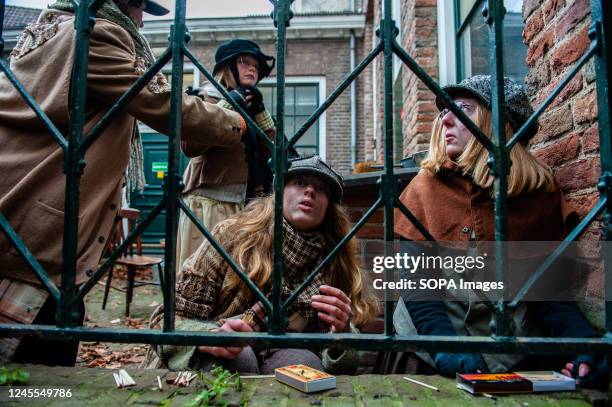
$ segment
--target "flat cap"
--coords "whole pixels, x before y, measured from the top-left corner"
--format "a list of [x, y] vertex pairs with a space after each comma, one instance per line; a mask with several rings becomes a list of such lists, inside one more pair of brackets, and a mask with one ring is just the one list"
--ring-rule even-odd
[[330, 197], [333, 201], [338, 202], [340, 201], [343, 195], [343, 177], [333, 169], [317, 155], [311, 155], [313, 156], [302, 157], [291, 159], [289, 162], [289, 167], [287, 171], [287, 177], [300, 174], [308, 174], [317, 176], [323, 179], [329, 187], [330, 191]]

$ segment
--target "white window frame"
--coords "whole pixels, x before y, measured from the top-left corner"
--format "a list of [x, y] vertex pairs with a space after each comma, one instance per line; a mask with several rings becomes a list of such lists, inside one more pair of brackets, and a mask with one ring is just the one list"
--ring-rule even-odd
[[[324, 102], [326, 98], [326, 80], [325, 76], [285, 76], [285, 83], [290, 84], [310, 84], [317, 85], [319, 98], [317, 107], [321, 106]], [[318, 118], [318, 144], [319, 148], [318, 155], [324, 160], [326, 160], [326, 111]], [[276, 77], [271, 78], [265, 78], [259, 83], [264, 84], [276, 84]]]
[[440, 86], [457, 83], [457, 61], [455, 37], [455, 1], [437, 1], [438, 52], [439, 68], [439, 82]]
[[[401, 9], [401, 4], [405, 2], [401, 0], [392, 0], [392, 18], [395, 22], [397, 26], [398, 30], [397, 43], [402, 45], [402, 32]], [[393, 80], [395, 81], [399, 74], [402, 62], [394, 52], [393, 57]]]

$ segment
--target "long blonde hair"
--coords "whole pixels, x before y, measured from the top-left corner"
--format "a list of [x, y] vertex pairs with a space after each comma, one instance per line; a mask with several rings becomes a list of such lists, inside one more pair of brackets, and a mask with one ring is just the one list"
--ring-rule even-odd
[[[274, 196], [268, 196], [251, 201], [244, 210], [222, 222], [220, 226], [223, 231], [218, 237], [221, 244], [229, 249], [230, 253], [243, 270], [247, 270], [250, 278], [261, 290], [272, 276], [272, 255], [274, 248]], [[346, 293], [351, 300], [353, 315], [352, 322], [357, 325], [361, 325], [374, 319], [378, 310], [378, 301], [364, 281], [359, 269], [357, 258], [357, 247], [354, 237], [335, 256], [323, 272], [330, 277], [330, 284]], [[351, 226], [350, 220], [344, 205], [330, 203], [325, 218], [320, 227], [320, 231], [330, 251], [349, 231]], [[229, 273], [228, 290], [240, 290], [247, 298], [251, 298], [250, 291], [234, 272]]]
[[[557, 187], [552, 172], [549, 167], [542, 163], [528, 151], [522, 143], [516, 143], [510, 151], [509, 155], [511, 162], [510, 171], [508, 177], [508, 196], [526, 193], [539, 189], [549, 192], [555, 191]], [[484, 189], [488, 190], [492, 197], [494, 177], [487, 164], [489, 154], [485, 147], [473, 136], [455, 162], [464, 174], [471, 177], [474, 183]], [[428, 156], [421, 164], [422, 168], [435, 174], [441, 171], [450, 158], [446, 152], [446, 143], [443, 130], [442, 120], [443, 116], [439, 115], [434, 122]], [[492, 112], [478, 102], [475, 109], [474, 122], [488, 138], [492, 138]], [[511, 126], [506, 121], [506, 137], [509, 138], [514, 132]]]

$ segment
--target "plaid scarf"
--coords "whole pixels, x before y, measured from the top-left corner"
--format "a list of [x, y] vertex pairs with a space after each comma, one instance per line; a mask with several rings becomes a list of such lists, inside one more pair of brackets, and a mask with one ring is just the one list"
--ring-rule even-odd
[[[307, 233], [296, 230], [292, 225], [283, 218], [283, 276], [281, 282], [281, 300], [285, 301], [300, 285], [304, 279], [321, 261], [325, 252], [325, 242], [320, 233], [316, 232]], [[298, 332], [304, 331], [308, 332], [325, 331], [327, 328], [317, 316], [317, 311], [311, 307], [311, 296], [319, 294], [319, 286], [326, 284], [324, 269], [311, 281], [286, 310], [289, 331]], [[257, 331], [262, 331], [266, 329], [267, 315], [262, 303], [258, 302], [243, 313], [243, 320], [248, 323]], [[267, 297], [271, 296], [272, 283], [268, 283]]]

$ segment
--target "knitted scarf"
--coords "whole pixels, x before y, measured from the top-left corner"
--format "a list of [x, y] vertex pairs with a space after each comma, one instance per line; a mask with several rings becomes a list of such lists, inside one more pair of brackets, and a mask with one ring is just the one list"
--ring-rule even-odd
[[[146, 66], [148, 67], [154, 63], [156, 59], [145, 37], [139, 31], [135, 23], [130, 17], [126, 16], [112, 0], [106, 0], [100, 7], [96, 13], [96, 18], [100, 18], [108, 20], [122, 27], [128, 32], [134, 43], [136, 55], [144, 60]], [[128, 180], [131, 191], [144, 191], [145, 181], [144, 164], [142, 142], [137, 123], [133, 129], [128, 176]], [[51, 9], [75, 13], [74, 6], [72, 0], [58, 0], [48, 6]]]

